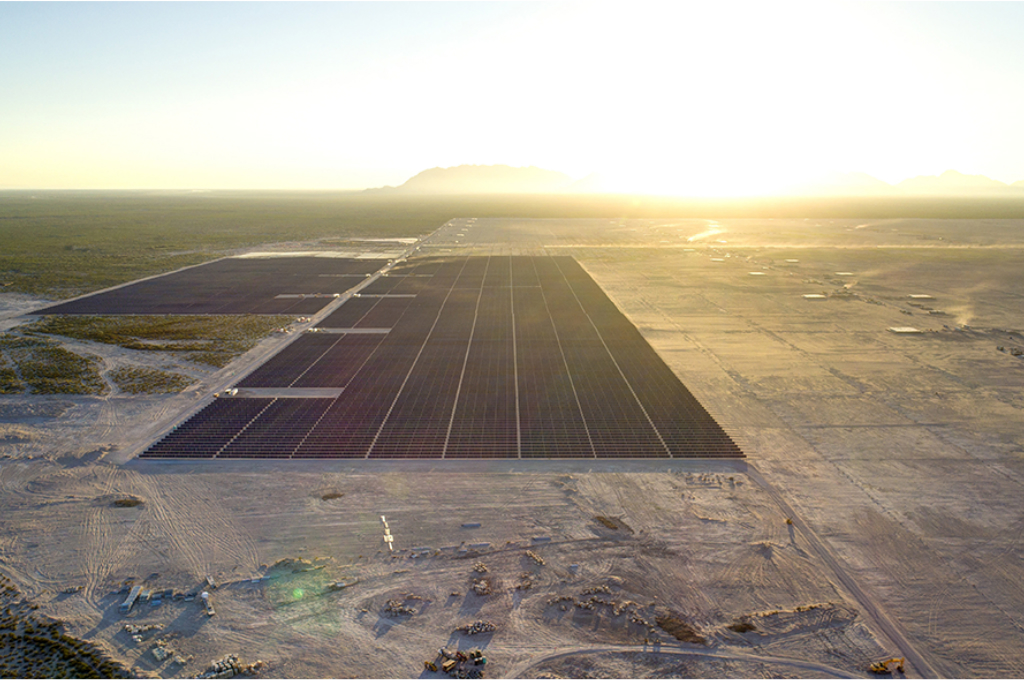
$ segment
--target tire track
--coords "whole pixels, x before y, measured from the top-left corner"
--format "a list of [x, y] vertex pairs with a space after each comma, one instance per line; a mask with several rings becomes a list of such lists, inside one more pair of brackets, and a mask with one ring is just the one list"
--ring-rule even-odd
[[[108, 574], [113, 562], [108, 556], [109, 529], [104, 517], [106, 510], [105, 506], [95, 502], [84, 514], [82, 529], [82, 534], [86, 557], [86, 582], [83, 595], [91, 605], [96, 606], [96, 590]], [[97, 467], [95, 474], [107, 473], [108, 477], [102, 487], [101, 499], [108, 496], [112, 493], [118, 470]]]
[[177, 489], [172, 493], [164, 493], [155, 482], [150, 484], [151, 494], [160, 498], [158, 515], [162, 528], [177, 550], [186, 558], [188, 566], [196, 578], [210, 574], [214, 564], [229, 563], [242, 566], [254, 571], [259, 566], [259, 555], [255, 541], [249, 533], [238, 526], [231, 515], [209, 499], [216, 498], [218, 492], [200, 481], [190, 479], [190, 488]]
[[148, 507], [152, 512], [157, 525], [173, 549], [184, 559], [189, 571], [197, 578], [208, 573], [208, 566], [201, 552], [197, 549], [192, 530], [201, 524], [197, 519], [203, 516], [200, 511], [176, 506], [174, 513], [167, 507], [174, 504], [172, 497], [164, 493], [152, 479], [146, 479], [144, 483], [147, 488]]
[[900, 652], [921, 676], [932, 678], [941, 677], [928, 660], [913, 646], [904, 634], [892, 621], [878, 605], [848, 574], [833, 554], [785, 500], [777, 489], [768, 483], [760, 473], [752, 464], [748, 464], [747, 475], [766, 491], [792, 521], [797, 530], [801, 532], [812, 549], [827, 565], [842, 585], [853, 597], [864, 612], [884, 635], [896, 645]]
[[863, 675], [822, 664], [766, 655], [748, 654], [723, 650], [719, 651], [710, 651], [672, 647], [662, 642], [659, 652], [634, 645], [609, 645], [570, 649], [554, 650], [536, 655], [506, 672], [503, 676], [512, 678], [531, 677], [530, 669], [545, 662], [568, 657], [607, 653], [639, 653], [662, 656], [690, 656], [738, 662], [773, 664], [813, 672], [820, 677], [851, 678], [859, 678]]
[[154, 547], [152, 525], [148, 511], [149, 503], [142, 505], [138, 511], [139, 515], [128, 530], [116, 536], [112, 530], [111, 513], [117, 512], [107, 503], [116, 491], [131, 487], [129, 473], [112, 467], [97, 500], [102, 501], [87, 509], [83, 523], [83, 551], [85, 555], [86, 584], [82, 593], [88, 603], [100, 610], [98, 593], [116, 569], [124, 569], [133, 565], [140, 546]]

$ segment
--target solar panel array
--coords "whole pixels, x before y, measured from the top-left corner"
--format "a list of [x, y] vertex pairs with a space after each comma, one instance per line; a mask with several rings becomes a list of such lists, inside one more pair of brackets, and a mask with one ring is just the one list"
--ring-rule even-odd
[[254, 458], [597, 458], [740, 457], [744, 455], [577, 262], [569, 257], [423, 257], [405, 262], [361, 291], [321, 323], [322, 333], [306, 333], [239, 383], [239, 387], [343, 387], [338, 398], [221, 398], [195, 415], [142, 455], [147, 458], [183, 457]]
[[211, 315], [260, 314], [313, 315], [334, 300], [334, 295], [348, 290], [385, 265], [386, 261], [378, 259], [354, 259], [319, 257], [275, 257], [271, 258], [229, 258], [142, 281], [50, 307], [34, 314], [97, 315]]

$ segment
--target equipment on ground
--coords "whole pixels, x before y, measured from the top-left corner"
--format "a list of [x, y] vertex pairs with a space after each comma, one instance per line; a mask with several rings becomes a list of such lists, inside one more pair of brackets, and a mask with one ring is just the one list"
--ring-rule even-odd
[[904, 673], [904, 666], [905, 658], [892, 657], [892, 658], [870, 664], [869, 671], [878, 674], [884, 674], [891, 673], [892, 669], [889, 668], [890, 664], [895, 664], [895, 670], [901, 673]]
[[484, 669], [479, 667], [486, 664], [487, 660], [480, 649], [475, 649], [465, 652], [458, 650], [449, 650], [445, 648], [440, 648], [434, 661], [425, 661], [424, 665], [426, 669], [432, 672], [442, 671], [450, 677], [460, 680], [467, 679], [479, 679], [484, 677]]

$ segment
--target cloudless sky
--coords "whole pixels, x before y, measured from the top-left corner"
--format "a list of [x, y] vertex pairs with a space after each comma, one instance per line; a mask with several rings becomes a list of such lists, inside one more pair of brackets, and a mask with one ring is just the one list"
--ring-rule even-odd
[[1024, 179], [1024, 3], [841, 3], [709, 2], [686, 3], [244, 3], [0, 3], [0, 188], [211, 188], [350, 189], [399, 184], [427, 167], [467, 164], [535, 165], [581, 177], [598, 171], [614, 189], [696, 195], [761, 192], [830, 172], [862, 171], [889, 182], [950, 169], [1012, 182]]

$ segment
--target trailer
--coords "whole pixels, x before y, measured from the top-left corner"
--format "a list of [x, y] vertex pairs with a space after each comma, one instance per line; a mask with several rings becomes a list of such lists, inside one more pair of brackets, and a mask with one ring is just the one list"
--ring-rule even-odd
[[141, 585], [134, 585], [129, 594], [125, 600], [120, 606], [120, 612], [123, 614], [128, 614], [136, 602], [142, 590]]

